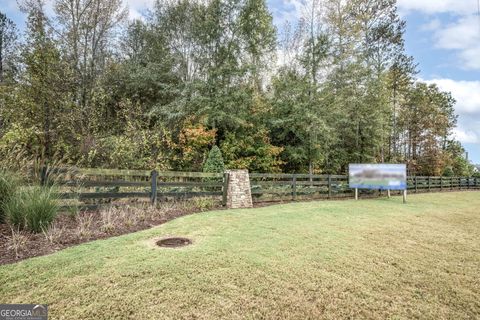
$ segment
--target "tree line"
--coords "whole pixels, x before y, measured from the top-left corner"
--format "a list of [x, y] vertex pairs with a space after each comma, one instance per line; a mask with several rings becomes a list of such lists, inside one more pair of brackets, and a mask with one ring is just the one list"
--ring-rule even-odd
[[219, 147], [227, 168], [245, 168], [258, 172], [288, 172], [339, 173], [345, 171], [349, 163], [407, 163], [411, 175], [470, 175], [473, 169], [463, 157], [464, 149], [451, 135], [457, 121], [451, 94], [417, 80], [418, 66], [406, 52], [404, 44], [405, 22], [399, 17], [395, 0], [309, 0], [304, 4], [300, 18], [286, 23], [277, 31], [265, 0], [158, 0], [143, 20], [130, 20], [123, 0], [53, 0], [53, 14], [47, 15], [43, 0], [23, 0], [20, 7], [27, 16], [26, 31], [21, 35], [14, 23], [4, 14], [0, 12], [0, 152], [3, 164], [42, 163], [58, 163], [90, 167], [200, 171], [212, 146]]

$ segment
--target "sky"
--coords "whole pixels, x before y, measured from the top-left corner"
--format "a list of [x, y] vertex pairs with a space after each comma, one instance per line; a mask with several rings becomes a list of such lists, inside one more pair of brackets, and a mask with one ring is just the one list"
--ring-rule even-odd
[[[442, 90], [451, 92], [457, 103], [455, 108], [458, 115], [458, 126], [453, 134], [462, 142], [468, 153], [469, 159], [474, 163], [480, 164], [480, 19], [477, 0], [398, 0], [398, 6], [400, 14], [407, 22], [407, 29], [405, 37], [407, 53], [413, 56], [419, 65], [419, 79], [428, 83], [436, 83]], [[300, 14], [303, 0], [266, 0], [273, 15], [275, 23], [280, 30], [285, 21], [295, 21]], [[4, 12], [18, 25], [19, 29], [23, 29], [25, 22], [25, 16], [18, 10], [17, 0], [0, 0], [0, 11]], [[124, 0], [129, 9], [130, 18], [140, 18], [153, 4], [155, 0]], [[51, 11], [51, 0], [47, 0], [47, 11]]]

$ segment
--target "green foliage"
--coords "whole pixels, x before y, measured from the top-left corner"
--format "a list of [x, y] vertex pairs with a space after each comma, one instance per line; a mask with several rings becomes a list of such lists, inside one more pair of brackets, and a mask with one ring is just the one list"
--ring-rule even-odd
[[[304, 2], [297, 25], [288, 25], [280, 32], [276, 31], [266, 0], [156, 1], [149, 19], [131, 21], [124, 30], [119, 30], [125, 15], [121, 0], [95, 0], [95, 6], [81, 1], [73, 12], [66, 5], [56, 5], [53, 16], [47, 16], [42, 0], [28, 3], [26, 37], [16, 51], [14, 26], [4, 14], [0, 14], [0, 34], [6, 34], [9, 42], [8, 49], [3, 41], [2, 66], [8, 66], [8, 80], [4, 71], [0, 73], [0, 164], [63, 163], [86, 167], [201, 171], [212, 144], [220, 147], [226, 166], [264, 172], [289, 172], [342, 173], [350, 162], [406, 162], [411, 173], [419, 175], [471, 175], [472, 167], [464, 161], [461, 146], [449, 141], [456, 119], [453, 97], [435, 86], [415, 81], [416, 63], [406, 54], [403, 37], [406, 25], [399, 15], [395, 1], [349, 1], [335, 0]], [[124, 32], [119, 46], [112, 46], [117, 31]]]
[[14, 175], [9, 172], [0, 169], [0, 223], [4, 223], [6, 214], [5, 209], [7, 204], [14, 196], [17, 189], [19, 185], [19, 181]]
[[283, 149], [281, 147], [277, 147], [271, 144], [265, 130], [260, 130], [249, 135], [236, 135], [233, 133], [228, 133], [221, 145], [221, 149], [226, 163], [226, 167], [234, 169], [248, 169], [254, 172], [280, 172], [282, 163], [279, 155]]
[[33, 158], [39, 157], [42, 153], [41, 140], [40, 142], [39, 133], [35, 127], [25, 127], [19, 124], [12, 124], [6, 132], [0, 138], [0, 154], [1, 156], [0, 163], [3, 168], [7, 167], [11, 168], [13, 166], [16, 170], [18, 165], [23, 165], [22, 161], [27, 161]]
[[96, 139], [92, 141], [86, 146], [87, 152], [80, 157], [76, 164], [82, 167], [96, 167], [126, 169], [141, 169], [162, 168], [162, 155], [158, 147], [162, 145], [163, 138], [160, 131], [140, 130], [134, 134], [111, 136], [104, 138]]
[[447, 159], [447, 163], [448, 167], [446, 168], [450, 168], [454, 176], [459, 176], [468, 177], [473, 175], [474, 171], [474, 167], [465, 157], [465, 150], [461, 144], [458, 141], [452, 140], [450, 141], [446, 141], [446, 146], [444, 152]]
[[473, 175], [473, 165], [468, 162], [464, 157], [457, 157], [453, 159], [453, 168], [456, 176], [469, 177]]
[[316, 90], [311, 84], [307, 77], [292, 70], [282, 70], [274, 80], [273, 85], [274, 94], [272, 104], [274, 112], [271, 122], [273, 142], [284, 147], [281, 157], [285, 164], [286, 171], [306, 172], [314, 163], [324, 167], [332, 143], [335, 139], [334, 120], [327, 112], [320, 92], [312, 93]]
[[204, 211], [210, 210], [214, 208], [214, 207], [219, 204], [215, 202], [215, 199], [205, 197], [196, 197], [186, 203], [187, 208], [190, 207], [197, 210]]
[[46, 230], [54, 220], [58, 212], [57, 197], [55, 189], [52, 187], [41, 187], [38, 186], [21, 189], [5, 204], [5, 210], [8, 222], [15, 227], [21, 230], [26, 230], [37, 233]]
[[211, 149], [205, 162], [203, 166], [203, 172], [219, 173], [223, 173], [225, 170], [225, 166], [221, 151], [218, 147], [219, 146], [214, 145]]
[[443, 173], [442, 176], [447, 177], [451, 177], [455, 176], [455, 174], [451, 166], [445, 168]]

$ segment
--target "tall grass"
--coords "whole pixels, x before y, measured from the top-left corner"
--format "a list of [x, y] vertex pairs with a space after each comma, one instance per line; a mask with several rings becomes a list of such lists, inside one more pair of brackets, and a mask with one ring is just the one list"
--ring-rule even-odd
[[19, 181], [14, 175], [4, 170], [0, 170], [0, 223], [3, 223], [5, 220], [5, 206], [15, 194], [15, 193], [18, 188]]
[[44, 231], [51, 225], [58, 213], [57, 195], [54, 187], [44, 187], [34, 186], [36, 187], [25, 188], [18, 191], [5, 205], [5, 210], [7, 217], [9, 223], [17, 228], [37, 233]]

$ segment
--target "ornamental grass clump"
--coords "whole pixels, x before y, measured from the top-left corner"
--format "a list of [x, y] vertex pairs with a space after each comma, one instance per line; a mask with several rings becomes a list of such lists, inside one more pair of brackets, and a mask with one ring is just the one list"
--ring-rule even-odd
[[6, 171], [0, 170], [0, 223], [5, 222], [5, 206], [15, 194], [18, 187], [19, 181], [15, 176], [10, 173]]
[[8, 222], [15, 227], [21, 230], [26, 230], [37, 233], [47, 230], [50, 226], [56, 217], [58, 212], [57, 195], [53, 187], [44, 187], [34, 186], [36, 187], [25, 188], [18, 191], [5, 205], [5, 210]]

